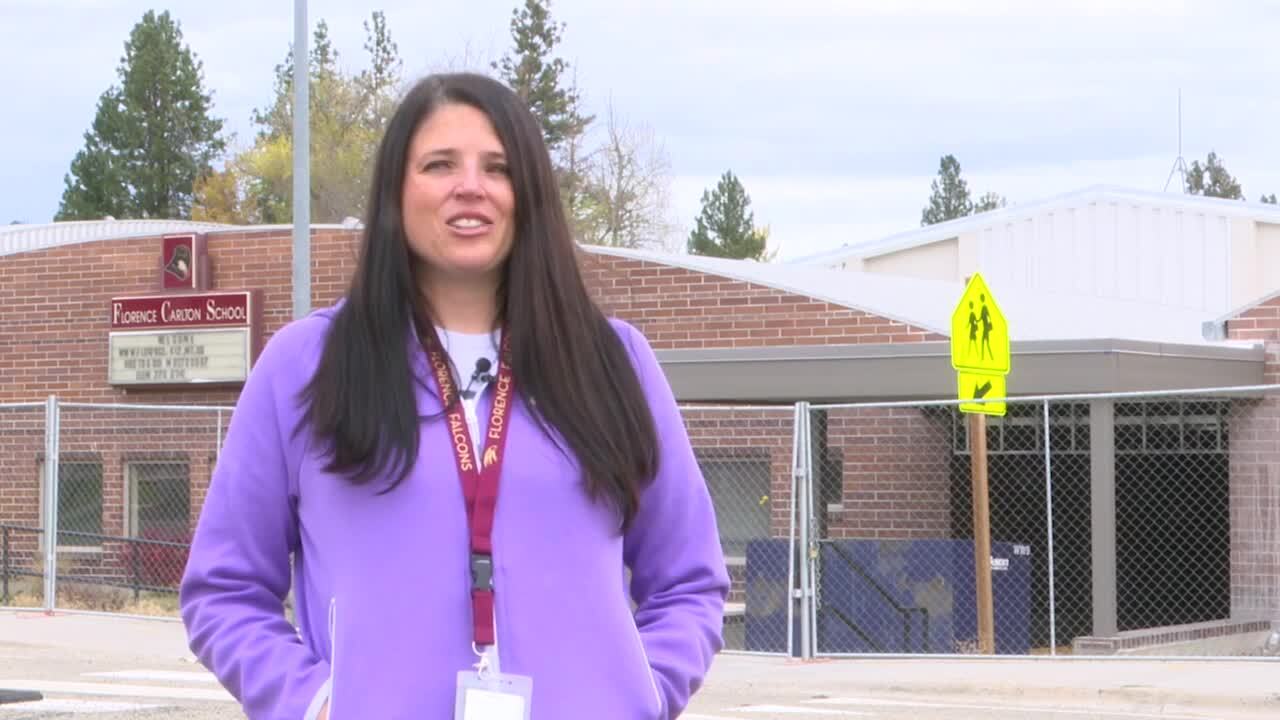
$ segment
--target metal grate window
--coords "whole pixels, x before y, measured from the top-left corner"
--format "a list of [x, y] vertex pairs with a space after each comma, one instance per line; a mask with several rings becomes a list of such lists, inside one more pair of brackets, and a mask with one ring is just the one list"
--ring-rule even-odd
[[[987, 441], [989, 454], [1016, 455], [1034, 455], [1043, 453], [1043, 406], [1037, 403], [1014, 403], [1009, 405], [1006, 417], [987, 417]], [[1088, 454], [1090, 448], [1089, 425], [1089, 406], [1085, 403], [1060, 403], [1050, 406], [1051, 448], [1054, 454]], [[968, 416], [955, 410], [952, 414], [953, 452], [966, 456], [969, 452]]]
[[[60, 549], [67, 550], [100, 548], [102, 544], [103, 520], [103, 464], [97, 461], [60, 461], [58, 465], [57, 523], [59, 532], [57, 542]], [[38, 480], [43, 488], [44, 464], [42, 460], [38, 467]]]

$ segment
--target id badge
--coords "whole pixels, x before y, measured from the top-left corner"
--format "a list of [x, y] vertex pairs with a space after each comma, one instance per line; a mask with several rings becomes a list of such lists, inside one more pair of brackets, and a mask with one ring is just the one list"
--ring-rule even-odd
[[480, 674], [473, 670], [460, 671], [458, 677], [455, 710], [455, 720], [530, 720], [531, 712], [532, 678], [526, 676], [491, 673]]

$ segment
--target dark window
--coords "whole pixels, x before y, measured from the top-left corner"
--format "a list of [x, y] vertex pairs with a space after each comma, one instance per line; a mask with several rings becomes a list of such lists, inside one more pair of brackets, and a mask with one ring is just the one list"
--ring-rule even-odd
[[129, 529], [131, 536], [166, 540], [185, 541], [189, 526], [190, 506], [190, 483], [189, 466], [182, 462], [132, 462], [128, 464], [129, 497]]
[[747, 541], [770, 537], [770, 466], [767, 459], [701, 460], [700, 465], [715, 507], [723, 551], [729, 557], [745, 557]]
[[100, 462], [67, 462], [59, 462], [57, 510], [58, 544], [63, 547], [100, 547], [102, 543], [101, 535], [103, 528], [103, 468]]

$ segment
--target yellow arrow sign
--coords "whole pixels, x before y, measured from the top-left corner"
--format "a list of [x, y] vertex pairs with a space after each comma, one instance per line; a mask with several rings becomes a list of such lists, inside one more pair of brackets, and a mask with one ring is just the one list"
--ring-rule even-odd
[[980, 274], [975, 273], [970, 280], [960, 301], [953, 312], [951, 334], [951, 352], [952, 364], [955, 369], [984, 373], [1006, 374], [1010, 370], [1010, 343], [1008, 327], [1004, 315]]
[[1006, 404], [1003, 400], [1007, 395], [1006, 379], [1004, 375], [996, 374], [979, 374], [960, 371], [958, 375], [958, 396], [961, 401], [968, 401], [986, 399], [1002, 399], [996, 402], [962, 402], [959, 407], [962, 412], [999, 416], [1006, 416]]

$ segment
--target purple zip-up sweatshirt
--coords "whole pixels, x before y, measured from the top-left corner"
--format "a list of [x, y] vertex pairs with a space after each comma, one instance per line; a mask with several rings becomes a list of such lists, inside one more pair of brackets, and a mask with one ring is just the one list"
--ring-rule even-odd
[[[294, 433], [301, 411], [297, 395], [316, 367], [335, 306], [289, 324], [269, 340], [241, 393], [205, 500], [181, 588], [181, 610], [193, 652], [242, 704], [250, 720], [305, 720], [327, 700], [331, 720], [447, 720], [453, 717], [457, 671], [473, 668], [468, 529], [460, 480], [443, 420], [427, 418], [442, 411], [423, 349], [407, 339], [421, 424], [421, 453], [406, 481], [390, 493], [376, 494], [386, 483], [355, 486], [322, 470], [323, 458], [310, 431]], [[700, 685], [722, 643], [723, 608], [729, 584], [711, 501], [670, 387], [646, 339], [632, 326], [614, 319], [613, 326], [629, 350], [656, 424], [661, 454], [658, 474], [643, 494], [632, 529], [620, 535], [614, 514], [586, 497], [579, 466], [535, 424], [521, 396], [513, 402], [493, 532], [496, 629], [502, 672], [533, 677], [533, 720], [655, 720], [677, 717]], [[293, 582], [296, 628], [281, 609]], [[493, 396], [488, 392], [479, 409], [482, 428]]]

